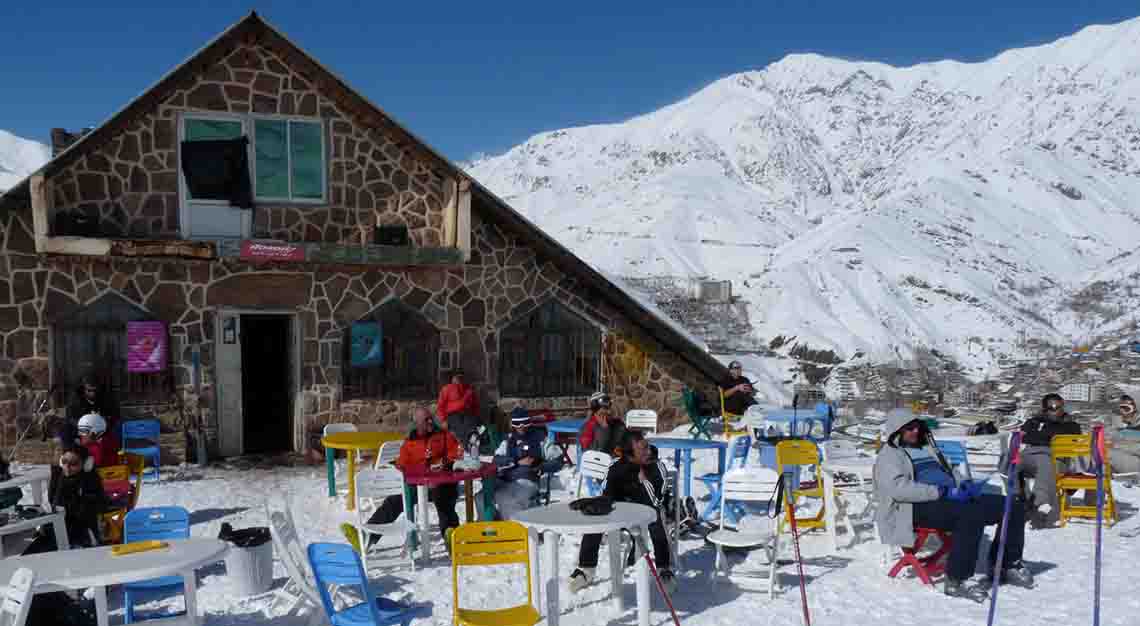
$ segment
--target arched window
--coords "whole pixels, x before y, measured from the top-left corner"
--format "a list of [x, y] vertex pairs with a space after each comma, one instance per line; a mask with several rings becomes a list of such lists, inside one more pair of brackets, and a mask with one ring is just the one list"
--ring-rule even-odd
[[[343, 394], [345, 399], [433, 399], [437, 389], [437, 377], [440, 341], [438, 329], [419, 312], [396, 300], [390, 300], [345, 329], [342, 344], [342, 368]], [[373, 341], [379, 343], [378, 355], [370, 350], [354, 358], [352, 347], [355, 332], [359, 341], [362, 336], [371, 345]]]
[[511, 322], [501, 333], [499, 379], [501, 396], [520, 397], [587, 395], [598, 389], [601, 346], [601, 333], [599, 329], [569, 309], [552, 299], [525, 316]]
[[116, 294], [108, 293], [92, 303], [57, 320], [52, 325], [53, 337], [52, 346], [53, 382], [59, 385], [68, 401], [83, 375], [92, 375], [125, 405], [167, 401], [171, 390], [169, 368], [157, 373], [128, 373], [127, 368], [127, 322], [155, 320], [153, 315]]

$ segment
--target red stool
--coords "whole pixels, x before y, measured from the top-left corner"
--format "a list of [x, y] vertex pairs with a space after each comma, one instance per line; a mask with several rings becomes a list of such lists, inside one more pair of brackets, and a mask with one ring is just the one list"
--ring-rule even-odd
[[[933, 584], [931, 579], [945, 572], [945, 564], [944, 559], [948, 554], [952, 546], [952, 537], [948, 531], [930, 528], [915, 528], [916, 538], [913, 547], [902, 547], [903, 554], [887, 575], [892, 578], [896, 577], [905, 567], [910, 567], [918, 578], [928, 585]], [[918, 556], [919, 551], [923, 548], [926, 540], [933, 535], [937, 537], [941, 543], [940, 547], [928, 556], [922, 557]]]

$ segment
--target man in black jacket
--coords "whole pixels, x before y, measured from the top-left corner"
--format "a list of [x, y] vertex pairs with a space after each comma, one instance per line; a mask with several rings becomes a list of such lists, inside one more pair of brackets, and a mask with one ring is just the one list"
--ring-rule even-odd
[[[52, 466], [49, 487], [49, 501], [52, 506], [63, 508], [69, 543], [74, 547], [85, 547], [96, 545], [100, 532], [100, 516], [106, 509], [107, 500], [100, 478], [92, 466], [86, 448], [77, 445], [62, 452], [58, 466]], [[39, 527], [33, 541], [22, 554], [32, 554], [57, 550], [56, 540], [50, 526]]]
[[[670, 593], [675, 590], [676, 584], [673, 572], [670, 568], [670, 548], [661, 518], [661, 510], [666, 501], [664, 477], [654, 459], [655, 455], [653, 449], [640, 431], [626, 431], [623, 441], [621, 458], [610, 467], [603, 495], [611, 498], [616, 502], [627, 502], [645, 505], [655, 509], [658, 514], [658, 521], [649, 525], [649, 533], [652, 541], [655, 561], [662, 583]], [[583, 536], [577, 568], [571, 575], [569, 587], [573, 594], [593, 582], [602, 538], [602, 534], [588, 534]]]
[[1026, 421], [1021, 428], [1023, 432], [1021, 458], [1019, 469], [1022, 476], [1035, 478], [1030, 503], [1030, 521], [1035, 526], [1051, 526], [1059, 520], [1059, 506], [1056, 489], [1056, 470], [1052, 461], [1050, 447], [1052, 438], [1057, 435], [1081, 435], [1081, 427], [1064, 411], [1064, 399], [1059, 394], [1051, 393], [1042, 398], [1042, 413]]

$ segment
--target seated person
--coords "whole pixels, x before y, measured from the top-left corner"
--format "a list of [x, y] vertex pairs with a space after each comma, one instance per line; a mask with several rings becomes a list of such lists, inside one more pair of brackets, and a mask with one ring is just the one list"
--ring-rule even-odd
[[511, 432], [495, 452], [494, 461], [499, 468], [494, 495], [495, 504], [501, 518], [510, 520], [515, 513], [530, 507], [533, 499], [539, 492], [539, 476], [541, 472], [557, 471], [560, 466], [560, 456], [550, 455], [555, 459], [549, 464], [544, 463], [546, 437], [542, 428], [532, 426], [532, 421], [525, 409], [514, 409], [511, 416]]
[[[934, 528], [953, 532], [953, 545], [948, 558], [944, 591], [947, 595], [965, 597], [971, 596], [963, 583], [974, 574], [980, 539], [986, 525], [1000, 524], [1004, 511], [1004, 496], [981, 493], [980, 484], [964, 482], [957, 485], [951, 469], [944, 464], [931, 440], [925, 423], [905, 409], [894, 409], [888, 417], [886, 431], [889, 435], [876, 460], [874, 468], [874, 486], [877, 503], [876, 520], [882, 542], [889, 545], [912, 546], [915, 540], [915, 527]], [[1022, 562], [1024, 539], [1024, 507], [1016, 501], [1011, 509], [1000, 582], [1027, 587], [1032, 586], [1032, 575]], [[991, 544], [988, 571], [992, 572], [998, 544], [996, 540]]]
[[1140, 473], [1140, 417], [1137, 413], [1136, 403], [1131, 396], [1123, 395], [1120, 399], [1118, 410], [1120, 415], [1120, 427], [1113, 430], [1109, 435], [1111, 439], [1112, 446], [1108, 454], [1110, 464], [1114, 475]]
[[[658, 520], [649, 525], [649, 534], [652, 541], [656, 566], [662, 583], [671, 594], [676, 588], [676, 582], [671, 567], [669, 543], [662, 520], [661, 512], [668, 504], [665, 480], [657, 463], [653, 461], [654, 452], [648, 441], [640, 431], [629, 431], [624, 435], [621, 458], [610, 467], [603, 495], [611, 498], [616, 502], [629, 502], [649, 506], [658, 511]], [[602, 534], [587, 534], [582, 537], [577, 569], [572, 573], [569, 584], [570, 592], [576, 593], [594, 581]]]
[[1057, 435], [1081, 435], [1081, 427], [1065, 412], [1063, 397], [1051, 392], [1042, 398], [1042, 413], [1026, 421], [1022, 426], [1022, 448], [1019, 469], [1021, 476], [1035, 478], [1028, 506], [1032, 511], [1030, 521], [1036, 526], [1052, 526], [1059, 521], [1059, 505], [1056, 487], [1056, 470], [1052, 460], [1050, 447], [1052, 438]]
[[118, 454], [120, 447], [116, 437], [108, 431], [108, 424], [104, 417], [98, 414], [87, 414], [80, 419], [77, 426], [77, 430], [80, 444], [87, 449], [95, 467], [99, 468], [123, 464]]
[[724, 396], [724, 412], [733, 415], [743, 415], [748, 407], [758, 403], [753, 396], [754, 390], [750, 381], [742, 375], [742, 364], [738, 361], [732, 361], [729, 365], [730, 376], [719, 384]]
[[[451, 432], [436, 427], [429, 410], [421, 406], [413, 411], [415, 426], [401, 446], [395, 465], [403, 471], [421, 471], [426, 468], [435, 469], [450, 468], [451, 464], [462, 458], [463, 452], [459, 442]], [[435, 506], [445, 544], [450, 549], [448, 540], [452, 529], [459, 525], [459, 517], [456, 511], [459, 487], [455, 484], [445, 484], [429, 490], [429, 498]], [[370, 517], [368, 524], [386, 524], [394, 522], [405, 509], [402, 496], [393, 495], [387, 497]], [[341, 525], [342, 533], [359, 552], [361, 548], [355, 528], [352, 524], [346, 523]], [[371, 534], [369, 545], [375, 542], [380, 536]]]
[[624, 421], [619, 417], [613, 414], [610, 397], [603, 392], [597, 392], [589, 397], [590, 415], [583, 427], [579, 442], [581, 450], [591, 450], [602, 451], [614, 456], [616, 451], [620, 449], [626, 429]]
[[[97, 544], [100, 530], [100, 516], [106, 509], [106, 498], [100, 481], [86, 449], [80, 446], [74, 446], [64, 451], [57, 466], [52, 466], [49, 487], [49, 502], [54, 507], [62, 507], [65, 512], [65, 522], [70, 547], [89, 547]], [[58, 549], [52, 525], [45, 525], [37, 529], [35, 537], [23, 554], [32, 554], [51, 551]]]

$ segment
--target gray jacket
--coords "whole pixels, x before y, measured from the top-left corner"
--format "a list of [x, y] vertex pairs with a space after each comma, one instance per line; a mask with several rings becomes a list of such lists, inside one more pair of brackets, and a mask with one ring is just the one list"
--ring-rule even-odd
[[[939, 491], [937, 486], [915, 482], [913, 463], [904, 450], [884, 444], [879, 453], [874, 468], [874, 479], [875, 497], [877, 501], [876, 521], [880, 538], [884, 544], [906, 546], [914, 545], [915, 537], [913, 522], [913, 503], [932, 501], [939, 499]], [[891, 411], [886, 425], [887, 439], [915, 417], [912, 413]]]

